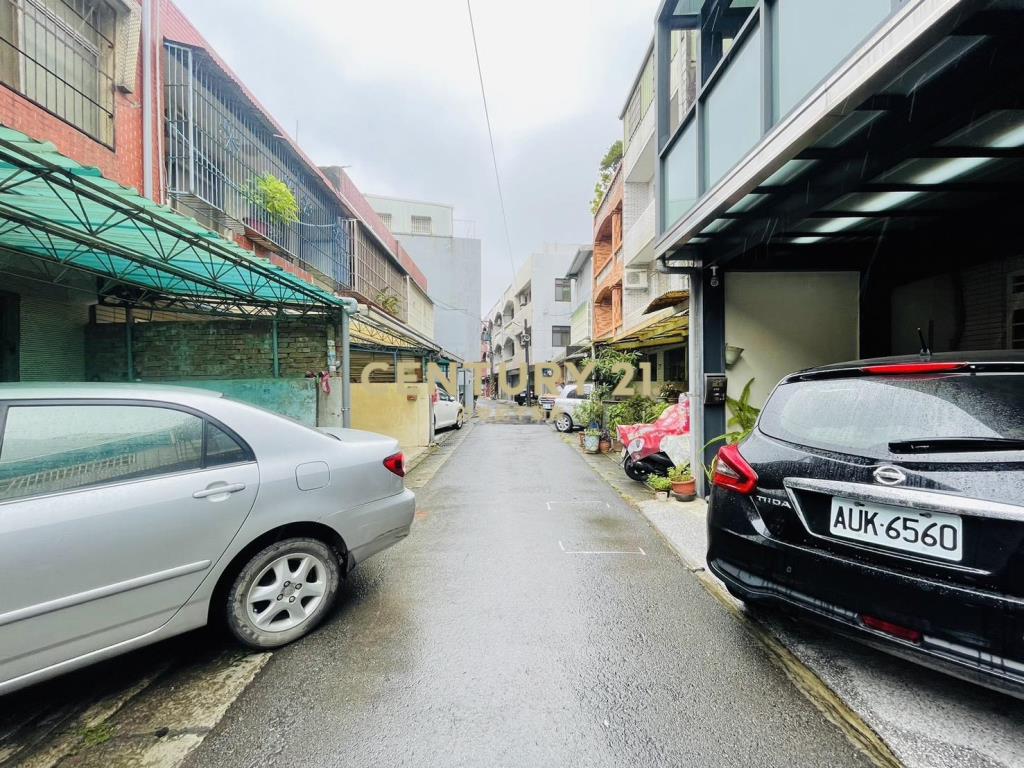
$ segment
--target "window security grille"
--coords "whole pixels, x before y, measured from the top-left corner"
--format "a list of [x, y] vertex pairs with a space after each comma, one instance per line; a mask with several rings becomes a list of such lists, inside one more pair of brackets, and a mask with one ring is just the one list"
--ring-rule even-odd
[[0, 81], [53, 114], [105, 145], [112, 146], [114, 141], [114, 44], [116, 17], [113, 8], [100, 0], [0, 0]]

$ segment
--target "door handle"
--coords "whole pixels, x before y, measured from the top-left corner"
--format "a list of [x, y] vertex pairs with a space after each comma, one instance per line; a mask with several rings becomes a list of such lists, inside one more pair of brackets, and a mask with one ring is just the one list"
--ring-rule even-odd
[[201, 499], [219, 495], [223, 495], [235, 493], [245, 490], [246, 486], [242, 483], [236, 483], [234, 484], [229, 484], [213, 485], [204, 489], [197, 491], [192, 494], [193, 498], [197, 499]]

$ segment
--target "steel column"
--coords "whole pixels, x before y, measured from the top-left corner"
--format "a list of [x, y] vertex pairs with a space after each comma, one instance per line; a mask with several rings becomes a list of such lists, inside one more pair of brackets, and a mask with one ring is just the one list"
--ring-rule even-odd
[[276, 314], [272, 319], [272, 345], [273, 367], [273, 378], [280, 378], [279, 338], [279, 326], [278, 317]]
[[127, 380], [130, 381], [134, 380], [133, 334], [133, 307], [126, 307], [126, 351], [127, 373]]

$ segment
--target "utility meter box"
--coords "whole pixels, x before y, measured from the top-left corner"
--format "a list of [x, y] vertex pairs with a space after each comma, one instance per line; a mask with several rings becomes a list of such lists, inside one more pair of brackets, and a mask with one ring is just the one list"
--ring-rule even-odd
[[726, 374], [712, 374], [705, 374], [705, 382], [704, 401], [706, 405], [724, 405], [726, 401], [727, 386], [728, 380]]

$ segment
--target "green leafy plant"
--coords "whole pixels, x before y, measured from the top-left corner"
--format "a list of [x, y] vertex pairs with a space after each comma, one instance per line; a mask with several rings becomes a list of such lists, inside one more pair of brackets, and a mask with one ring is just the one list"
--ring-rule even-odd
[[686, 391], [686, 384], [681, 382], [664, 382], [660, 387], [658, 395], [662, 398], [674, 403], [678, 401], [678, 396]]
[[647, 479], [647, 485], [655, 491], [666, 491], [671, 490], [672, 482], [668, 477], [664, 477], [653, 475]]
[[727, 396], [727, 405], [733, 416], [728, 422], [727, 426], [735, 426], [740, 428], [741, 436], [733, 442], [739, 442], [750, 434], [756, 424], [760, 409], [749, 404], [751, 388], [755, 378], [751, 378], [746, 384], [738, 400]]
[[381, 290], [376, 295], [375, 302], [391, 315], [397, 316], [400, 308], [400, 300], [398, 296], [389, 290]]
[[608, 426], [611, 431], [616, 432], [618, 426], [653, 422], [661, 415], [668, 406], [668, 403], [659, 402], [642, 395], [635, 395], [629, 399], [611, 405], [607, 407], [608, 421]]
[[584, 435], [588, 437], [595, 437], [600, 438], [601, 434], [602, 434], [600, 429], [592, 428], [588, 428], [584, 431]]
[[605, 405], [593, 396], [577, 405], [573, 412], [573, 421], [577, 424], [600, 427], [604, 423], [605, 415]]
[[591, 214], [596, 215], [615, 175], [616, 170], [623, 157], [623, 144], [621, 140], [617, 140], [612, 144], [599, 164], [599, 176], [594, 188], [594, 196], [591, 202]]
[[272, 220], [276, 223], [285, 225], [299, 222], [299, 206], [294, 194], [287, 184], [272, 174], [268, 173], [254, 179], [244, 194], [252, 203], [266, 210]]
[[668, 478], [674, 483], [683, 483], [692, 481], [694, 477], [689, 463], [674, 467], [669, 471]]
[[640, 355], [635, 352], [621, 352], [607, 348], [602, 350], [594, 357], [584, 358], [579, 364], [580, 371], [593, 362], [595, 366], [592, 375], [594, 386], [593, 396], [602, 400], [608, 397], [624, 376], [624, 372], [615, 370], [616, 364], [624, 364], [635, 367]]
[[[752, 385], [755, 379], [751, 378], [746, 384], [739, 399], [727, 397], [727, 405], [731, 415], [727, 426], [740, 428], [725, 433], [709, 440], [702, 448], [701, 455], [709, 447], [721, 442], [729, 445], [733, 445], [743, 441], [753, 430], [761, 409], [750, 405], [749, 400]], [[701, 463], [707, 478], [710, 483], [714, 474], [714, 470], [717, 459], [717, 455], [708, 466]]]

